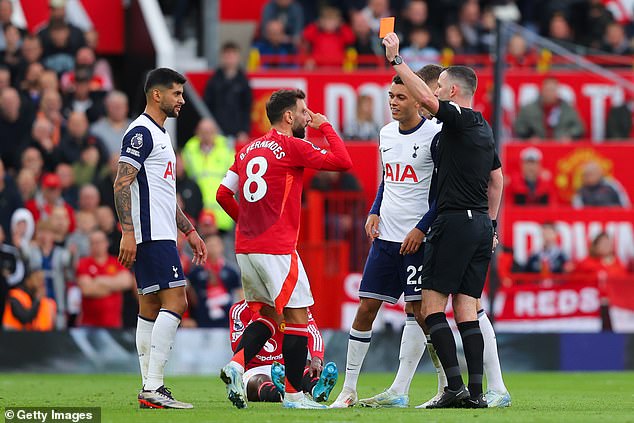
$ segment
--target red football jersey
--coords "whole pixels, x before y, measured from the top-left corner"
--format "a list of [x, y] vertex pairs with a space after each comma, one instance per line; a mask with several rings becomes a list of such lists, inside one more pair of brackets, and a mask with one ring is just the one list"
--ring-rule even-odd
[[[235, 352], [244, 331], [248, 324], [257, 319], [260, 315], [252, 311], [244, 300], [232, 305], [229, 313], [230, 319], [230, 331], [231, 349]], [[276, 361], [283, 364], [282, 345], [284, 334], [279, 327], [275, 334], [266, 343], [260, 352], [258, 352], [254, 358], [246, 364], [245, 370], [264, 365], [271, 365]], [[308, 313], [308, 348], [311, 357], [318, 357], [324, 362], [324, 344], [319, 330], [309, 310]]]
[[251, 142], [239, 151], [230, 171], [238, 175], [239, 215], [236, 233], [236, 253], [290, 254], [295, 250], [299, 231], [303, 177], [304, 168], [322, 169], [327, 151], [305, 140], [284, 135], [273, 129], [262, 137]]
[[[122, 292], [115, 292], [105, 297], [97, 298], [82, 297], [82, 308], [79, 323], [79, 325], [84, 326], [115, 328], [120, 328], [124, 325], [122, 319], [123, 297]], [[102, 264], [97, 263], [92, 257], [87, 257], [83, 258], [79, 261], [76, 273], [78, 277], [84, 275], [92, 277], [101, 276], [113, 276], [118, 273], [127, 270], [113, 256], [109, 256], [106, 262]]]

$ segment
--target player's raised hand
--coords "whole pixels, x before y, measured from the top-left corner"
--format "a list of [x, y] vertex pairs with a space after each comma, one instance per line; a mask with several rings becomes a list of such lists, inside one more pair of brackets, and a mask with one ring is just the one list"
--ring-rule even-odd
[[382, 43], [386, 49], [386, 57], [389, 62], [392, 62], [399, 53], [399, 39], [397, 35], [393, 32], [386, 35], [383, 39]]
[[403, 242], [399, 253], [403, 255], [412, 254], [416, 253], [420, 247], [425, 237], [425, 235], [422, 231], [417, 228], [414, 228], [407, 234]]
[[380, 218], [377, 214], [370, 214], [366, 220], [365, 229], [367, 235], [370, 240], [372, 240], [380, 235], [378, 230]]
[[328, 122], [328, 120], [326, 116], [320, 113], [315, 113], [310, 110], [310, 109], [306, 109], [311, 119], [307, 126], [309, 126], [314, 129], [319, 129], [320, 126], [324, 123]]
[[207, 258], [207, 251], [206, 244], [195, 230], [187, 235], [187, 240], [193, 252], [192, 262], [196, 265], [200, 265], [204, 264]]
[[125, 267], [130, 268], [133, 264], [135, 260], [137, 248], [135, 237], [133, 232], [124, 232], [121, 239], [120, 244], [120, 249], [118, 259], [119, 263]]

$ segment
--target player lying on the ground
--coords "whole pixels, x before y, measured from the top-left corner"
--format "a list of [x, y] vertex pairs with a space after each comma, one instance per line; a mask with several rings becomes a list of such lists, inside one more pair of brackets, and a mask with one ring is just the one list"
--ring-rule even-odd
[[[281, 402], [284, 394], [285, 376], [282, 353], [283, 332], [279, 330], [271, 337], [253, 359], [247, 363], [243, 379], [248, 401]], [[307, 363], [301, 382], [303, 391], [313, 397], [315, 401], [320, 402], [326, 401], [335, 385], [338, 377], [337, 367], [332, 361], [323, 365], [324, 349], [323, 339], [309, 310], [308, 341], [308, 347], [311, 358]], [[232, 305], [230, 312], [230, 336], [232, 351], [236, 350], [245, 328], [252, 322], [259, 318], [259, 314], [252, 311], [244, 300]]]

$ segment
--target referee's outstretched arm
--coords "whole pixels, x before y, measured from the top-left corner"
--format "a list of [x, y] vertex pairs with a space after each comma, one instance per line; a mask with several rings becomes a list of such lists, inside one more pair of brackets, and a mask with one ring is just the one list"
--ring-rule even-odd
[[399, 54], [399, 37], [394, 33], [389, 33], [383, 40], [383, 44], [386, 48], [386, 58], [392, 64], [395, 71], [399, 75], [414, 98], [425, 108], [434, 115], [435, 115], [439, 108], [439, 104], [438, 99], [435, 94], [423, 80], [416, 75], [406, 63], [394, 60]]

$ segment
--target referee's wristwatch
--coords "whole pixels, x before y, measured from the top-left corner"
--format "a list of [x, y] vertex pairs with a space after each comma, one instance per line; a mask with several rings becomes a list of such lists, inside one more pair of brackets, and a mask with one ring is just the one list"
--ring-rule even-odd
[[392, 66], [399, 65], [403, 63], [402, 57], [400, 55], [396, 55], [392, 61], [390, 63]]

